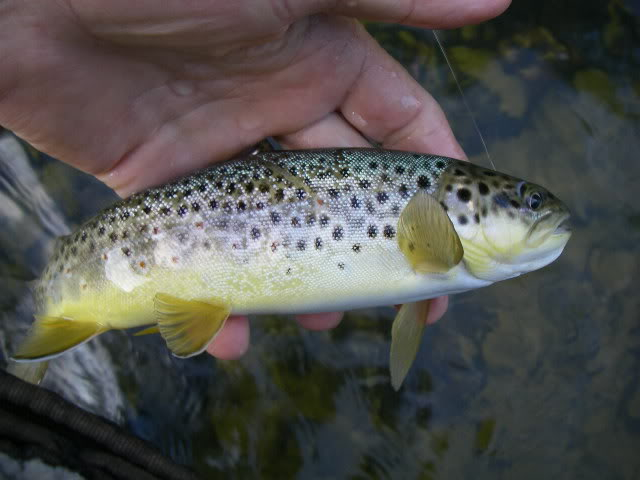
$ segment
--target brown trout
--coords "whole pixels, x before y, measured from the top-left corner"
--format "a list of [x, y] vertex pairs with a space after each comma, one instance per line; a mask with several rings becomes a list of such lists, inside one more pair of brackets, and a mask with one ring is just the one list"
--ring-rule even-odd
[[13, 358], [18, 361], [42, 361], [59, 355], [108, 330], [153, 325], [146, 332], [160, 332], [173, 354], [185, 358], [202, 352], [220, 330], [230, 314], [307, 313], [403, 304], [392, 327], [391, 376], [393, 386], [398, 389], [415, 357], [428, 311], [428, 299], [481, 287], [543, 267], [558, 257], [570, 237], [568, 209], [551, 193], [537, 185], [466, 162], [428, 154], [372, 149], [332, 149], [322, 150], [259, 152], [214, 166], [174, 182], [139, 193], [104, 210], [72, 234], [58, 239], [52, 259], [35, 287], [37, 314], [33, 328]]

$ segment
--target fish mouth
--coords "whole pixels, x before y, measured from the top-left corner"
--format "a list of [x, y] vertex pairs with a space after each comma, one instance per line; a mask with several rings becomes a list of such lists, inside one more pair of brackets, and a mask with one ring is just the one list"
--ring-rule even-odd
[[570, 214], [566, 213], [557, 216], [557, 213], [549, 212], [536, 220], [529, 230], [526, 241], [529, 246], [534, 247], [543, 243], [548, 238], [552, 236], [557, 237], [563, 237], [571, 234]]
[[567, 234], [572, 232], [572, 228], [571, 219], [569, 214], [566, 214], [560, 221], [556, 227], [553, 233], [557, 235]]

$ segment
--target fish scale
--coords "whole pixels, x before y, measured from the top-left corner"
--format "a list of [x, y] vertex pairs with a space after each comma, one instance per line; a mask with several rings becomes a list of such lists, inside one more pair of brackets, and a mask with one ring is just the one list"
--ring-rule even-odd
[[414, 358], [429, 309], [428, 299], [480, 287], [545, 266], [560, 254], [570, 235], [565, 222], [569, 215], [565, 205], [542, 187], [459, 160], [426, 154], [375, 149], [326, 149], [320, 150], [260, 152], [214, 166], [174, 182], [133, 195], [96, 215], [71, 235], [58, 239], [53, 257], [36, 286], [37, 322], [14, 358], [27, 361], [51, 358], [109, 329], [157, 325], [144, 333], [159, 331], [174, 354], [184, 357], [200, 353], [221, 329], [229, 314], [302, 313], [345, 310], [403, 303], [392, 329], [391, 368], [393, 386], [398, 388]]

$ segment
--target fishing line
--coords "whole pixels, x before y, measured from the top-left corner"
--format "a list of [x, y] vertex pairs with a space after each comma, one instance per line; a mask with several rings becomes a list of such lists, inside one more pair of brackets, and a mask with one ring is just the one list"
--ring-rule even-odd
[[446, 52], [438, 36], [436, 30], [432, 30], [436, 42], [448, 66], [461, 96], [463, 102], [468, 113], [479, 136], [486, 153], [486, 155], [493, 169], [496, 170], [496, 168], [488, 150], [486, 143], [468, 103], [465, 95]]

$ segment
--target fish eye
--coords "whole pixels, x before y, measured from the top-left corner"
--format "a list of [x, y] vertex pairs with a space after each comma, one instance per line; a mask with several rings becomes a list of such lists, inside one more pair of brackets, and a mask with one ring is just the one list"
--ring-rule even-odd
[[534, 192], [529, 196], [528, 201], [529, 206], [532, 210], [536, 210], [540, 208], [541, 207], [543, 203], [543, 199], [541, 194], [537, 192]]

